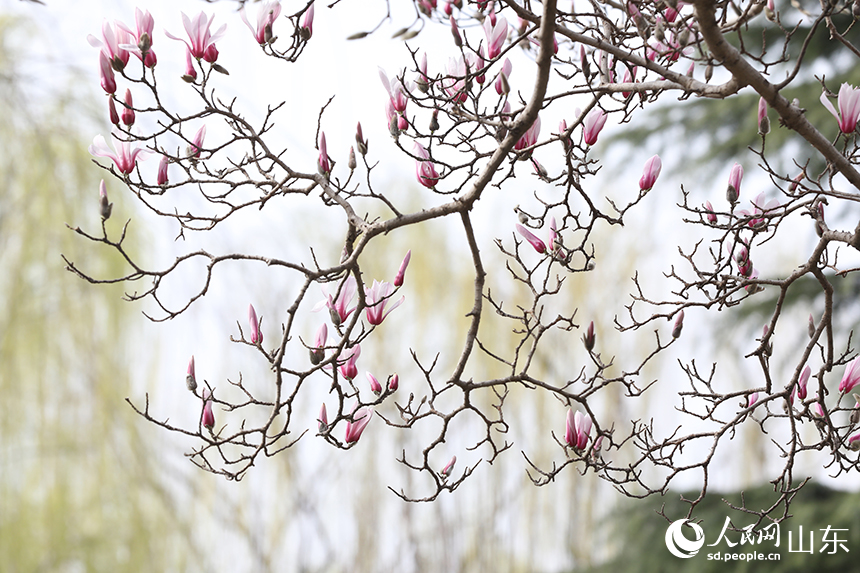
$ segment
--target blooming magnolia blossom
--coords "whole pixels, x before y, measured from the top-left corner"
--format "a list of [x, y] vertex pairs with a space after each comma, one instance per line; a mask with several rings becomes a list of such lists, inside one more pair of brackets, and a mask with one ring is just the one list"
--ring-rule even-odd
[[120, 24], [116, 22], [112, 24], [105, 19], [102, 26], [102, 33], [103, 41], [92, 35], [88, 35], [87, 39], [89, 44], [94, 47], [100, 48], [102, 53], [106, 56], [113, 69], [117, 71], [122, 71], [127, 64], [130, 54], [123, 46], [129, 44], [132, 36]]
[[820, 101], [831, 114], [837, 119], [840, 130], [844, 133], [848, 134], [854, 132], [857, 126], [858, 118], [860, 118], [860, 89], [843, 82], [838, 93], [837, 103], [839, 110], [838, 114], [827, 97], [825, 90], [820, 97]]
[[154, 19], [148, 10], [144, 12], [140, 8], [136, 8], [135, 13], [136, 31], [133, 31], [122, 22], [116, 22], [117, 26], [129, 34], [131, 41], [126, 45], [120, 45], [119, 47], [127, 50], [143, 61], [146, 66], [150, 68], [154, 67], [157, 62], [156, 54], [151, 49], [153, 39]]
[[349, 308], [349, 305], [357, 291], [357, 284], [354, 276], [349, 275], [344, 282], [340, 290], [337, 300], [333, 300], [332, 296], [328, 294], [324, 285], [321, 285], [321, 289], [325, 298], [311, 310], [316, 313], [325, 307], [329, 308], [331, 318], [335, 326], [342, 324], [355, 309], [355, 307]]
[[546, 252], [546, 246], [544, 242], [530, 231], [520, 224], [516, 224], [516, 229], [518, 233], [526, 239], [537, 252], [542, 254]]
[[538, 139], [541, 127], [541, 120], [539, 114], [532, 124], [519, 140], [514, 144], [514, 150], [519, 151], [534, 146]]
[[650, 190], [654, 185], [662, 169], [662, 163], [659, 155], [655, 155], [646, 162], [643, 170], [643, 174], [639, 182], [640, 190], [645, 191]]
[[592, 420], [578, 411], [574, 413], [572, 409], [569, 409], [567, 414], [566, 421], [565, 442], [571, 447], [578, 451], [584, 450], [587, 446], [589, 436], [592, 426]]
[[765, 223], [766, 219], [761, 216], [777, 208], [780, 204], [778, 199], [772, 199], [769, 201], [765, 201], [765, 195], [762, 191], [755, 199], [751, 201], [754, 208], [752, 212], [748, 210], [744, 209], [737, 211], [738, 215], [744, 217], [752, 217], [748, 223], [750, 227], [755, 228]]
[[253, 344], [261, 344], [263, 340], [263, 336], [259, 326], [261, 322], [258, 318], [253, 305], [249, 305], [250, 342]]
[[838, 389], [841, 394], [845, 394], [852, 391], [852, 389], [860, 383], [860, 355], [847, 365], [840, 383]]
[[111, 159], [122, 174], [127, 175], [131, 173], [135, 167], [138, 155], [143, 154], [142, 158], [146, 156], [146, 151], [140, 148], [131, 149], [130, 142], [119, 140], [115, 135], [111, 135], [116, 153], [108, 147], [105, 138], [99, 134], [93, 139], [93, 143], [89, 146], [88, 150], [91, 155], [98, 157], [106, 157]]
[[583, 123], [583, 132], [585, 144], [590, 146], [596, 143], [599, 134], [606, 122], [607, 116], [600, 108], [593, 108], [586, 117]]
[[265, 44], [274, 38], [272, 29], [275, 21], [280, 14], [281, 8], [279, 1], [270, 1], [262, 4], [259, 9], [257, 16], [256, 27], [252, 26], [247, 18], [244, 5], [239, 10], [240, 16], [245, 24], [250, 29], [259, 45]]
[[429, 153], [421, 144], [416, 141], [413, 148], [413, 152], [419, 159], [416, 160], [416, 176], [419, 183], [427, 188], [434, 189], [440, 177], [433, 162], [429, 161], [430, 157]]
[[226, 29], [226, 24], [222, 25], [213, 35], [210, 31], [211, 26], [214, 20], [214, 15], [210, 18], [201, 11], [192, 21], [183, 11], [182, 15], [184, 27], [189, 38], [189, 42], [183, 39], [175, 36], [166, 30], [165, 33], [169, 38], [180, 41], [186, 44], [191, 55], [198, 59], [205, 59], [211, 63], [217, 58], [217, 49], [213, 50], [215, 42], [225, 35]]
[[345, 379], [352, 380], [357, 376], [358, 372], [356, 364], [357, 360], [360, 356], [361, 352], [360, 344], [355, 344], [355, 345], [345, 350], [338, 360], [340, 373]]
[[467, 67], [464, 58], [449, 58], [446, 70], [447, 75], [442, 81], [442, 86], [444, 90], [455, 104], [466, 102], [468, 95], [466, 91], [466, 85]]
[[489, 18], [484, 18], [483, 26], [487, 39], [487, 57], [491, 60], [497, 57], [501, 52], [502, 47], [507, 37], [508, 23], [504, 17], [498, 17], [494, 22]]
[[411, 248], [407, 253], [402, 262], [400, 266], [396, 275], [393, 283], [395, 287], [400, 287], [404, 283], [405, 273], [411, 259]]
[[357, 401], [353, 409], [352, 417], [353, 421], [347, 421], [344, 441], [348, 444], [353, 443], [358, 441], [371, 419], [374, 413], [372, 407], [366, 407], [358, 408], [358, 403]]
[[395, 289], [393, 285], [385, 281], [381, 282], [374, 280], [371, 288], [366, 288], [365, 292], [367, 305], [366, 312], [367, 321], [372, 325], [380, 325], [388, 315], [405, 301], [405, 296], [401, 297], [398, 301], [389, 307], [388, 312], [384, 311]]

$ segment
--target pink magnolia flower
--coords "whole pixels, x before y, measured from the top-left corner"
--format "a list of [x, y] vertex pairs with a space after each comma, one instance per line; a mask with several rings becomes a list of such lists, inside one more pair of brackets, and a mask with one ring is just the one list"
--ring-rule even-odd
[[540, 116], [537, 116], [534, 122], [517, 142], [514, 146], [514, 150], [522, 150], [531, 147], [535, 145], [539, 136], [541, 125]]
[[395, 289], [393, 285], [384, 281], [381, 283], [375, 280], [370, 288], [366, 288], [365, 293], [367, 305], [366, 312], [367, 321], [372, 325], [380, 325], [388, 315], [405, 301], [405, 297], [401, 297], [398, 301], [389, 307], [388, 312], [385, 312], [385, 308], [389, 301]]
[[440, 476], [444, 479], [450, 476], [452, 472], [457, 460], [456, 456], [453, 456], [451, 459], [444, 467], [440, 472]]
[[520, 224], [516, 224], [516, 229], [531, 245], [537, 252], [542, 254], [546, 252], [546, 246], [543, 241], [532, 233], [527, 229]]
[[128, 45], [119, 46], [134, 54], [143, 61], [146, 66], [151, 68], [155, 66], [157, 62], [156, 54], [151, 50], [153, 36], [154, 20], [149, 11], [143, 12], [140, 8], [136, 8], [135, 13], [136, 31], [133, 31], [122, 22], [116, 22], [117, 26], [129, 34], [131, 40]]
[[444, 90], [455, 104], [460, 103], [464, 103], [468, 97], [466, 90], [466, 77], [467, 73], [465, 60], [461, 57], [459, 58], [449, 58], [446, 70], [447, 75], [442, 81], [442, 86]]
[[347, 379], [350, 380], [354, 379], [358, 373], [356, 363], [361, 353], [361, 349], [359, 344], [355, 344], [355, 345], [345, 350], [343, 354], [339, 358], [339, 368], [342, 376]]
[[373, 416], [373, 409], [369, 407], [358, 408], [358, 402], [355, 403], [352, 415], [352, 421], [347, 421], [344, 441], [348, 444], [353, 443], [358, 441]]
[[226, 24], [222, 25], [213, 35], [210, 31], [211, 26], [214, 20], [214, 15], [210, 18], [201, 11], [192, 21], [185, 13], [182, 13], [184, 27], [189, 38], [189, 42], [183, 39], [175, 36], [166, 30], [165, 33], [169, 38], [180, 41], [186, 44], [192, 56], [198, 59], [205, 59], [211, 63], [215, 61], [211, 59], [213, 55], [217, 58], [217, 49], [213, 50], [215, 42], [225, 35], [226, 28]]
[[311, 311], [318, 312], [324, 307], [328, 307], [332, 321], [335, 326], [342, 324], [355, 309], [355, 307], [349, 308], [349, 305], [357, 291], [357, 284], [354, 276], [349, 275], [343, 283], [336, 301], [327, 292], [325, 286], [321, 285], [321, 289], [323, 293], [324, 297]]
[[502, 47], [507, 37], [508, 23], [504, 17], [498, 17], [494, 23], [488, 18], [484, 18], [483, 26], [487, 39], [487, 55], [490, 60], [495, 59], [501, 52]]
[[387, 384], [389, 392], [393, 392], [397, 390], [399, 386], [399, 376], [395, 372], [388, 380]]
[[416, 160], [416, 176], [419, 183], [427, 188], [434, 189], [440, 177], [433, 162], [429, 161], [430, 156], [426, 149], [421, 144], [416, 141], [413, 148], [413, 153], [420, 158]]
[[117, 153], [115, 153], [108, 147], [104, 137], [101, 135], [97, 135], [88, 149], [91, 155], [98, 157], [106, 157], [111, 159], [122, 174], [127, 175], [131, 173], [135, 167], [138, 155], [142, 153], [144, 158], [146, 153], [145, 149], [139, 148], [131, 149], [130, 142], [120, 140], [112, 134], [112, 139]]
[[326, 408], [325, 403], [323, 403], [320, 410], [318, 417], [318, 432], [324, 432], [328, 425], [328, 421], [327, 412]]
[[382, 393], [382, 387], [376, 377], [369, 372], [366, 372], [366, 376], [370, 385], [370, 388], [373, 393], [378, 396]]
[[197, 77], [197, 72], [194, 66], [190, 49], [186, 48], [186, 68], [185, 72], [182, 77], [183, 80], [189, 83], [193, 83]]
[[748, 396], [747, 407], [751, 407], [752, 406], [758, 401], [758, 396], [759, 398], [758, 392], [755, 392]]
[[259, 44], [265, 44], [274, 38], [272, 28], [275, 21], [280, 14], [281, 8], [279, 1], [269, 1], [261, 5], [258, 12], [256, 24], [256, 28], [252, 26], [247, 18], [244, 5], [240, 9], [239, 13], [243, 21], [250, 30]]
[[315, 365], [319, 364], [325, 357], [325, 347], [328, 333], [327, 324], [324, 322], [318, 330], [315, 337], [313, 346], [310, 350], [310, 359], [312, 364]]
[[512, 65], [508, 57], [506, 58], [503, 64], [502, 69], [494, 84], [495, 89], [498, 95], [509, 94], [510, 88], [508, 80], [512, 71]]
[[111, 94], [115, 94], [117, 87], [114, 72], [108, 56], [103, 51], [99, 53], [100, 75], [100, 84], [106, 93]]
[[642, 177], [640, 179], [639, 186], [642, 191], [646, 191], [651, 189], [655, 183], [662, 169], [662, 163], [660, 157], [657, 155], [653, 155], [645, 164]]
[[807, 386], [811, 373], [811, 368], [807, 365], [800, 375], [796, 389], [798, 398], [801, 400], [805, 399], [807, 395]]
[[761, 192], [752, 202], [754, 209], [752, 213], [745, 210], [740, 210], [739, 213], [745, 216], [750, 216], [754, 217], [749, 222], [749, 227], [757, 227], [766, 221], [761, 216], [775, 209], [780, 206], [779, 199], [772, 199], [766, 202], [764, 192]]
[[584, 134], [584, 141], [586, 145], [593, 145], [597, 140], [599, 134], [606, 122], [607, 116], [600, 108], [593, 108], [586, 117], [583, 124]]
[[822, 405], [819, 401], [815, 401], [812, 406], [813, 410], [812, 411], [813, 416], [820, 418], [825, 418], [825, 411]]
[[397, 113], [402, 114], [405, 110], [408, 103], [407, 93], [411, 90], [411, 86], [406, 86], [396, 77], [390, 80], [382, 68], [378, 68], [380, 78], [388, 94], [394, 109]]
[[311, 38], [313, 31], [314, 9], [314, 3], [311, 3], [305, 14], [300, 27], [300, 33], [303, 39], [307, 40]]
[[567, 414], [566, 421], [565, 442], [571, 447], [578, 451], [584, 450], [587, 446], [589, 436], [592, 426], [592, 420], [584, 416], [578, 411], [574, 413], [572, 409], [569, 409]]
[[135, 120], [135, 113], [133, 107], [133, 100], [132, 95], [129, 89], [127, 89], [125, 95], [125, 106], [121, 115], [121, 120], [126, 126], [130, 127], [134, 124]]
[[122, 46], [130, 43], [131, 35], [116, 23], [112, 24], [105, 19], [102, 26], [102, 33], [103, 41], [92, 35], [88, 35], [87, 40], [90, 45], [101, 49], [101, 53], [105, 54], [113, 69], [117, 71], [122, 71], [127, 64], [129, 57], [129, 51]]
[[332, 170], [332, 165], [331, 160], [327, 153], [326, 141], [324, 132], [322, 132], [320, 136], [319, 145], [318, 170], [320, 174], [327, 178], [330, 174]]
[[206, 133], [206, 125], [204, 124], [196, 133], [192, 141], [191, 146], [190, 153], [190, 157], [195, 158], [199, 158], [202, 149], [203, 141], [205, 137]]
[[168, 167], [169, 159], [166, 155], [162, 155], [161, 159], [159, 163], [157, 174], [157, 186], [165, 185], [168, 181]]
[[195, 363], [194, 356], [192, 356], [188, 365], [187, 372], [186, 381], [186, 385], [189, 391], [195, 392], [197, 385], [195, 373]]
[[261, 324], [261, 320], [258, 320], [257, 315], [253, 306], [254, 305], [249, 305], [250, 342], [253, 344], [261, 344], [263, 340], [263, 336], [260, 328]]
[[213, 409], [213, 403], [211, 399], [211, 395], [208, 389], [204, 389], [203, 392], [204, 401], [202, 413], [202, 424], [211, 432], [215, 424], [215, 421]]
[[849, 392], [860, 383], [860, 355], [847, 365], [843, 375], [842, 379], [838, 388], [840, 393], [845, 394]]
[[411, 248], [404, 258], [396, 275], [393, 283], [395, 287], [399, 287], [403, 285], [406, 270], [411, 259]]
[[819, 100], [831, 114], [837, 119], [840, 130], [844, 133], [848, 134], [855, 131], [860, 113], [860, 88], [856, 88], [843, 82], [838, 93], [837, 103], [839, 108], [839, 114], [835, 109], [823, 90]]
[[736, 162], [731, 170], [727, 188], [726, 196], [728, 201], [733, 204], [737, 202], [740, 192], [742, 179], [744, 174], [742, 166]]

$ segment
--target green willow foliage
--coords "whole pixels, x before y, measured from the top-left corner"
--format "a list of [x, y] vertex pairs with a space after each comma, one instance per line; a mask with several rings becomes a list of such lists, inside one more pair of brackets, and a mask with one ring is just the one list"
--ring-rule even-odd
[[[64, 223], [78, 220], [94, 229], [98, 227], [98, 178], [86, 150], [86, 141], [67, 118], [79, 117], [82, 106], [71, 95], [50, 94], [43, 109], [37, 111], [33, 95], [37, 84], [21, 75], [28, 62], [15, 39], [27, 24], [0, 17], [0, 115], [0, 233], [0, 292], [6, 303], [0, 307], [0, 572], [77, 570], [96, 571], [157, 571], [179, 566], [182, 570], [193, 556], [180, 526], [168, 510], [173, 502], [159, 484], [151, 444], [144, 441], [124, 398], [128, 394], [129, 370], [124, 325], [131, 309], [122, 302], [120, 289], [94, 289], [66, 272], [59, 254], [95, 257], [99, 253], [81, 253], [81, 244]], [[120, 273], [120, 260], [89, 261], [106, 273]], [[109, 220], [107, 225], [117, 230], [124, 221]]]

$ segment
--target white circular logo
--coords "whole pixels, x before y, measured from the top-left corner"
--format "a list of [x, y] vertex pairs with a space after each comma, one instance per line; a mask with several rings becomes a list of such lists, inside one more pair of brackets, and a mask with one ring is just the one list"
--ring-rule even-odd
[[704, 533], [700, 526], [691, 522], [688, 525], [694, 530], [696, 536], [695, 540], [691, 541], [686, 538], [683, 533], [682, 528], [688, 520], [684, 519], [671, 523], [666, 532], [665, 537], [665, 542], [668, 550], [675, 556], [681, 558], [689, 558], [695, 556], [704, 544]]

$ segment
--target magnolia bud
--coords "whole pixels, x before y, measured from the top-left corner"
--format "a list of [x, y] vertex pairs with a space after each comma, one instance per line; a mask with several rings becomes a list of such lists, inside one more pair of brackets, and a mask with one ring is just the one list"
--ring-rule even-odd
[[453, 456], [446, 466], [440, 471], [440, 475], [443, 479], [447, 479], [450, 475], [456, 463], [456, 456]]
[[434, 109], [431, 118], [429, 128], [431, 132], [437, 131], [440, 127], [438, 120], [438, 109]]
[[594, 329], [594, 323], [595, 322], [591, 321], [586, 332], [583, 336], [582, 340], [587, 351], [590, 352], [593, 350], [595, 343], [596, 339]]
[[672, 332], [672, 336], [675, 340], [680, 337], [683, 326], [684, 310], [682, 309], [677, 316], [673, 328]]
[[323, 432], [327, 429], [328, 425], [327, 413], [325, 403], [323, 403], [319, 413], [318, 420], [318, 428], [319, 432]]
[[388, 390], [392, 392], [396, 391], [399, 387], [399, 377], [396, 373], [389, 377], [387, 384]]
[[186, 380], [186, 385], [189, 391], [193, 393], [196, 391], [197, 385], [195, 374], [195, 367], [194, 356], [192, 356], [188, 366]]
[[355, 153], [354, 149], [351, 145], [349, 153], [348, 166], [350, 170], [354, 170], [355, 169], [357, 165]]
[[816, 329], [813, 316], [814, 315], [810, 314], [808, 320], [808, 335], [810, 339], [814, 336]]
[[315, 366], [319, 364], [325, 358], [325, 353], [323, 349], [318, 348], [314, 348], [309, 350], [310, 360], [311, 364]]
[[335, 308], [331, 307], [329, 309], [331, 321], [335, 327], [339, 327], [341, 324], [341, 319], [339, 314]]
[[100, 184], [100, 214], [103, 221], [105, 221], [110, 218], [112, 210], [112, 203], [109, 203], [106, 191], [106, 187], [103, 179]]
[[705, 83], [709, 83], [713, 75], [713, 65], [709, 63], [706, 67], [705, 70], [704, 76], [705, 80]]

